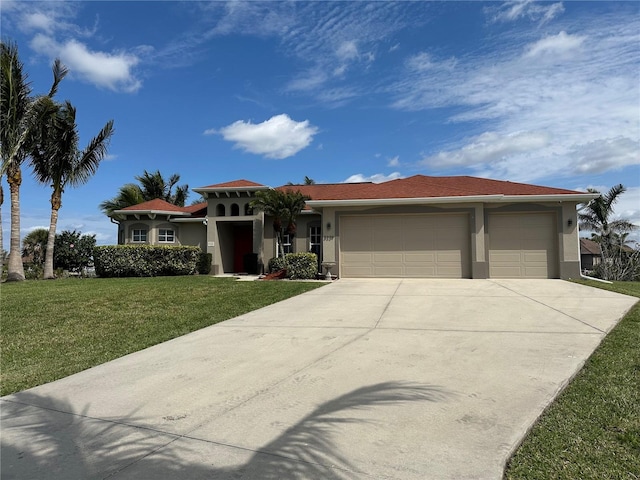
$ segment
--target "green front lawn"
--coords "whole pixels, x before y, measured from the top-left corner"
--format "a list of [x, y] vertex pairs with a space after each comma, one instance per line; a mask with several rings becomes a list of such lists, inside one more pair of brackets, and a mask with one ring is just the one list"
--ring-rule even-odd
[[[572, 382], [542, 416], [508, 463], [505, 474], [506, 479], [537, 480], [560, 479], [573, 480], [640, 479], [640, 303], [636, 305], [604, 340]], [[589, 281], [580, 283], [629, 295], [640, 297], [640, 282], [616, 282], [612, 285]]]
[[124, 279], [64, 279], [53, 281], [32, 281], [2, 284], [0, 288], [1, 352], [0, 362], [1, 396], [58, 379], [108, 361], [319, 287], [322, 283], [304, 282], [241, 282], [233, 279], [194, 276], [188, 277], [128, 278]]

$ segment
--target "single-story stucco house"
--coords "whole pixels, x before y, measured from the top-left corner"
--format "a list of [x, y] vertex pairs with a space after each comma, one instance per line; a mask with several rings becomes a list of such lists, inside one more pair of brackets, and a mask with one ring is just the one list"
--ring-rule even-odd
[[[284, 186], [276, 188], [298, 190], [312, 199], [298, 218], [296, 238], [283, 237], [285, 252], [316, 252], [322, 265], [332, 265], [331, 274], [343, 277], [532, 278], [577, 278], [581, 271], [576, 206], [595, 198], [596, 194], [534, 185], [466, 176], [435, 177], [417, 175], [380, 183], [345, 183]], [[254, 258], [259, 272], [278, 251], [271, 219], [260, 212], [252, 210], [250, 204], [257, 192], [271, 187], [246, 180], [237, 180], [193, 189], [207, 198], [207, 202], [187, 207], [178, 207], [157, 199], [119, 210], [112, 214], [112, 220], [118, 224], [118, 240], [120, 244], [137, 243], [198, 246], [212, 255], [212, 274], [242, 272], [247, 270], [247, 257]]]

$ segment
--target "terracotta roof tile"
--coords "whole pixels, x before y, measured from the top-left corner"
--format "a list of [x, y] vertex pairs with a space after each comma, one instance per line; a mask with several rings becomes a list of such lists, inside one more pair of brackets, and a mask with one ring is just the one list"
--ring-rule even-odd
[[208, 204], [207, 202], [204, 202], [184, 207], [182, 210], [188, 213], [191, 213], [192, 217], [198, 218], [202, 217], [202, 218], [206, 217]]
[[142, 203], [124, 208], [121, 210], [130, 211], [147, 211], [154, 210], [158, 211], [179, 212], [185, 212], [184, 207], [180, 207], [172, 204], [161, 199], [154, 199]]
[[255, 182], [243, 179], [211, 185], [199, 188], [232, 188], [253, 187], [266, 187], [266, 186]]
[[435, 177], [420, 175], [375, 184], [369, 182], [365, 183], [320, 184], [308, 185], [286, 185], [277, 188], [281, 190], [297, 190], [315, 200], [381, 199], [392, 198], [425, 198], [467, 196], [490, 195], [558, 195], [583, 193], [570, 190], [519, 183], [464, 176]]

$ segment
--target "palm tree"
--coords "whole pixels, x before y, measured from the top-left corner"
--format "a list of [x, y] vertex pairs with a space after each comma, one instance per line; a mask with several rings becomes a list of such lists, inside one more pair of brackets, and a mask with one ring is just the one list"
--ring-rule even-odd
[[[156, 172], [150, 173], [145, 170], [143, 175], [135, 177], [141, 184], [143, 194], [145, 198], [150, 199], [160, 198], [172, 204], [183, 207], [189, 194], [187, 185], [176, 186], [180, 179], [180, 174], [172, 174], [166, 181], [158, 169]], [[174, 186], [177, 188], [173, 191]]]
[[630, 232], [638, 227], [626, 219], [612, 219], [614, 212], [614, 206], [618, 199], [627, 190], [621, 183], [611, 188], [605, 195], [594, 189], [588, 189], [589, 193], [595, 193], [601, 195], [579, 209], [579, 227], [583, 230], [588, 230], [593, 232], [592, 238], [601, 245], [603, 272], [607, 280], [611, 273], [607, 270], [611, 263], [609, 260], [615, 252], [621, 237], [626, 233]]
[[[7, 281], [21, 281], [25, 279], [20, 247], [20, 213], [19, 192], [22, 181], [21, 165], [29, 154], [29, 144], [33, 129], [42, 119], [38, 115], [45, 112], [41, 103], [47, 98], [52, 98], [56, 93], [59, 83], [67, 73], [67, 69], [57, 59], [53, 65], [53, 83], [47, 97], [30, 98], [31, 88], [18, 53], [17, 44], [0, 42], [0, 151], [2, 159], [2, 165], [0, 169], [0, 178], [6, 174], [10, 190], [11, 212], [10, 249]], [[0, 206], [4, 198], [0, 184]], [[2, 240], [0, 233], [0, 245]]]
[[31, 257], [33, 264], [39, 265], [43, 265], [45, 258], [45, 254], [48, 236], [48, 230], [44, 228], [38, 228], [33, 230], [23, 238], [23, 242], [22, 257]]
[[118, 194], [112, 199], [104, 201], [98, 206], [106, 215], [110, 216], [114, 211], [122, 209], [126, 207], [142, 203], [146, 200], [143, 195], [142, 191], [138, 185], [132, 183], [128, 183], [120, 187]]
[[172, 174], [167, 181], [158, 170], [151, 173], [145, 170], [142, 175], [134, 177], [140, 184], [128, 183], [121, 187], [118, 194], [114, 198], [101, 202], [100, 207], [104, 213], [109, 216], [115, 211], [147, 201], [159, 198], [177, 206], [184, 206], [189, 194], [188, 185], [176, 186], [180, 179], [180, 174]]
[[283, 198], [285, 207], [285, 212], [287, 223], [286, 231], [291, 237], [295, 236], [297, 230], [296, 219], [300, 212], [305, 208], [307, 200], [311, 200], [309, 196], [304, 195], [299, 191], [293, 191], [289, 189], [285, 191]]
[[284, 257], [284, 249], [282, 239], [282, 230], [283, 218], [286, 217], [286, 206], [283, 191], [271, 189], [256, 192], [256, 198], [249, 204], [253, 209], [264, 212], [264, 214], [273, 217], [273, 227], [279, 249], [280, 256]]
[[251, 202], [251, 207], [268, 215], [273, 217], [273, 227], [279, 247], [280, 256], [284, 257], [284, 251], [282, 239], [283, 224], [286, 223], [286, 231], [292, 238], [296, 233], [296, 221], [297, 215], [305, 208], [305, 202], [311, 198], [306, 196], [299, 191], [285, 190], [273, 190], [256, 191], [256, 199]]
[[32, 164], [35, 178], [39, 183], [50, 184], [52, 189], [51, 200], [51, 217], [46, 250], [44, 274], [45, 279], [54, 278], [54, 249], [56, 230], [59, 210], [62, 205], [62, 195], [67, 186], [75, 187], [86, 183], [96, 172], [100, 163], [106, 155], [108, 144], [113, 133], [113, 120], [108, 121], [99, 133], [92, 139], [84, 150], [80, 151], [78, 147], [79, 137], [76, 122], [76, 108], [67, 100], [64, 104], [55, 104], [46, 120], [35, 135], [32, 156]]

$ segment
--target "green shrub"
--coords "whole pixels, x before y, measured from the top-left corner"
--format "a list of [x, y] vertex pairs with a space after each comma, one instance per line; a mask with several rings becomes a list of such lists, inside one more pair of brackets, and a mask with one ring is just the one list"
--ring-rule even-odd
[[318, 266], [317, 255], [314, 253], [290, 253], [285, 255], [285, 263], [287, 270], [287, 278], [294, 279], [315, 279], [318, 272]]
[[269, 260], [268, 265], [268, 273], [271, 273], [282, 270], [286, 268], [285, 259], [286, 258], [280, 257], [274, 257]]
[[186, 246], [123, 245], [122, 245], [100, 246], [94, 248], [94, 262], [97, 275], [101, 277], [142, 277], [188, 275], [194, 274], [197, 270], [201, 251], [198, 247]]
[[38, 280], [43, 278], [43, 266], [39, 264], [35, 264], [24, 265], [25, 280]]
[[197, 270], [199, 274], [203, 275], [207, 275], [211, 272], [212, 258], [212, 253], [201, 252], [199, 256], [198, 265]]

